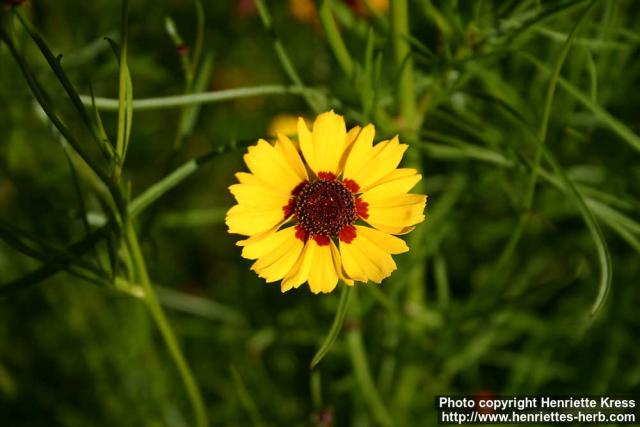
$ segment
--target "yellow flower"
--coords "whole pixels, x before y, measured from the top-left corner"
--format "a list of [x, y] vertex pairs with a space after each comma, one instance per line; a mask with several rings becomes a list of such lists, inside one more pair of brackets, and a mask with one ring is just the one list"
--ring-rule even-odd
[[289, 0], [289, 5], [290, 11], [295, 18], [301, 22], [313, 22], [317, 20], [317, 12], [315, 2], [312, 0]]
[[273, 137], [277, 137], [278, 134], [293, 135], [297, 133], [297, 129], [298, 117], [293, 115], [287, 114], [280, 114], [273, 117], [270, 123], [268, 128], [268, 132], [269, 136]]
[[356, 127], [347, 132], [343, 117], [331, 111], [319, 115], [310, 131], [302, 118], [298, 120], [298, 144], [281, 133], [273, 145], [262, 139], [245, 153], [244, 160], [250, 171], [236, 173], [239, 183], [228, 187], [238, 203], [227, 212], [226, 222], [230, 232], [249, 237], [237, 243], [243, 247], [242, 256], [255, 261], [251, 269], [268, 282], [281, 281], [281, 288], [284, 292], [308, 282], [312, 293], [330, 292], [335, 288], [339, 279], [352, 286], [354, 281], [379, 283], [397, 268], [392, 256], [409, 250], [404, 241], [396, 236], [411, 231], [415, 225], [423, 221], [426, 196], [408, 193], [422, 177], [415, 169], [397, 168], [407, 148], [397, 137], [374, 144], [374, 126]]

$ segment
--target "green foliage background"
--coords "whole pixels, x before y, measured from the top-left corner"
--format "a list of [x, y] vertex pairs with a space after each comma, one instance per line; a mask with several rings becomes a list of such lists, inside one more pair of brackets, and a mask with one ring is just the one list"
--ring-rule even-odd
[[[136, 223], [149, 273], [203, 395], [211, 425], [330, 425], [377, 425], [424, 426], [436, 423], [435, 396], [443, 394], [639, 394], [640, 268], [640, 62], [639, 3], [631, 0], [571, 1], [409, 1], [411, 36], [397, 39], [411, 45], [411, 59], [394, 60], [394, 24], [388, 14], [362, 17], [338, 0], [322, 3], [340, 31], [324, 33], [327, 21], [300, 22], [292, 16], [288, 2], [266, 1], [273, 20], [273, 32], [267, 31], [254, 8], [243, 14], [235, 1], [205, 1], [204, 55], [213, 58], [211, 72], [202, 78], [202, 90], [292, 84], [273, 45], [282, 46], [306, 87], [313, 88], [312, 102], [345, 115], [350, 125], [376, 123], [379, 139], [397, 133], [411, 144], [409, 162], [420, 165], [428, 198], [427, 221], [408, 238], [413, 251], [398, 257], [399, 270], [381, 285], [357, 286], [342, 333], [328, 354], [312, 372], [308, 365], [327, 333], [337, 309], [340, 293], [315, 297], [304, 287], [286, 294], [256, 277], [222, 222], [232, 199], [226, 189], [234, 180], [245, 145], [265, 136], [272, 117], [285, 113], [313, 118], [315, 112], [300, 94], [274, 94], [203, 104], [179, 151], [173, 149], [181, 115], [194, 110], [176, 107], [134, 112], [132, 135], [121, 186], [134, 198], [184, 162], [210, 154], [197, 170], [143, 212]], [[144, 302], [116, 285], [104, 240], [62, 262], [59, 254], [87, 233], [105, 222], [109, 212], [92, 184], [96, 178], [44, 117], [6, 43], [0, 42], [0, 280], [0, 357], [0, 425], [13, 426], [194, 426], [187, 395], [175, 366]], [[120, 41], [120, 2], [67, 0], [54, 2], [32, 0], [20, 8], [61, 62], [79, 94], [118, 98], [118, 62], [103, 36]], [[196, 34], [194, 3], [186, 0], [131, 2], [129, 13], [128, 60], [135, 99], [184, 94], [186, 82], [176, 46], [165, 30], [165, 17], [171, 16], [186, 43], [192, 44]], [[69, 128], [95, 160], [100, 152], [43, 56], [7, 7], [0, 7], [2, 22]], [[415, 116], [399, 118], [397, 106], [407, 101], [399, 76], [413, 66]], [[118, 260], [115, 276], [127, 276], [117, 226], [109, 231]], [[77, 276], [87, 262], [110, 273], [93, 284]], [[116, 141], [117, 112], [100, 111], [109, 138]], [[45, 264], [65, 270], [43, 280], [28, 275]], [[612, 280], [605, 304], [592, 315], [594, 302]], [[526, 200], [533, 174], [538, 178], [530, 207]], [[566, 41], [582, 15], [585, 19], [569, 45]], [[544, 138], [538, 168], [538, 135]], [[550, 72], [562, 64], [558, 82]], [[343, 40], [348, 56], [334, 43]]]

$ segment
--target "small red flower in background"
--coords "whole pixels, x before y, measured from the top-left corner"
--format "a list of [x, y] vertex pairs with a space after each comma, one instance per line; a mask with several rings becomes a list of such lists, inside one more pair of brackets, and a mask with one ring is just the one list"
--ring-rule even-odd
[[313, 414], [312, 418], [315, 426], [320, 427], [330, 427], [334, 426], [334, 415], [332, 410], [328, 409], [325, 409], [321, 411]]
[[[369, 11], [364, 0], [343, 0], [353, 11], [362, 16], [369, 16]], [[387, 13], [389, 6], [389, 0], [370, 0], [369, 2], [370, 6], [374, 11], [383, 15]]]
[[253, 16], [257, 14], [257, 8], [254, 0], [236, 0], [235, 5], [234, 12], [237, 16], [244, 17], [248, 17]]

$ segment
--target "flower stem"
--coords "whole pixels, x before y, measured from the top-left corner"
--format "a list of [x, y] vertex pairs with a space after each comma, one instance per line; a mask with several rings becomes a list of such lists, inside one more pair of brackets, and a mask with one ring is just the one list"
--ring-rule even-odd
[[[297, 95], [319, 97], [324, 97], [324, 94], [318, 90], [306, 87], [275, 85], [263, 85], [265, 86], [246, 87], [227, 89], [223, 90], [190, 94], [141, 99], [133, 100], [132, 105], [133, 109], [137, 111], [166, 109], [194, 105], [219, 102], [249, 97], [272, 95]], [[107, 111], [118, 111], [118, 100], [99, 97], [95, 97], [95, 105], [97, 109]], [[81, 96], [80, 98], [85, 105], [92, 106], [92, 98], [89, 96]]]
[[353, 62], [340, 33], [333, 16], [331, 9], [331, 0], [323, 0], [320, 7], [320, 19], [326, 34], [328, 42], [332, 49], [340, 66], [345, 74], [351, 79], [353, 76]]
[[199, 389], [174, 333], [160, 304], [149, 278], [144, 259], [133, 224], [129, 221], [126, 228], [126, 241], [131, 254], [137, 281], [140, 282], [144, 290], [144, 299], [155, 322], [175, 363], [181, 377], [190, 399], [195, 419], [195, 425], [198, 427], [206, 427], [209, 425], [203, 399]]
[[[419, 127], [422, 120], [418, 120], [416, 112], [416, 95], [414, 89], [413, 63], [409, 41], [410, 32], [409, 19], [409, 5], [407, 0], [391, 0], [391, 33], [396, 70], [398, 77], [396, 98], [398, 109], [398, 115], [401, 138], [411, 143], [419, 140]], [[419, 251], [413, 251], [408, 261], [410, 269], [407, 274], [408, 280], [414, 295], [420, 295], [424, 286], [425, 264], [423, 257]], [[421, 171], [423, 160], [421, 150], [412, 149], [407, 151], [406, 162], [407, 166]], [[422, 242], [424, 226], [420, 227], [407, 239], [410, 247], [417, 247]], [[424, 182], [419, 182], [414, 189], [417, 193], [425, 193]]]
[[330, 330], [322, 344], [312, 360], [310, 366], [312, 370], [319, 363], [329, 351], [334, 343], [342, 328], [345, 316], [348, 310], [350, 296], [353, 291], [353, 286], [349, 286], [345, 284], [342, 291], [338, 307]]
[[398, 74], [397, 97], [398, 107], [398, 111], [403, 127], [412, 129], [414, 124], [416, 105], [414, 89], [413, 66], [408, 38], [409, 34], [408, 0], [392, 0], [391, 5], [391, 18], [392, 40], [396, 70]]
[[[394, 423], [387, 409], [384, 404], [372, 378], [371, 372], [363, 342], [362, 334], [359, 326], [355, 320], [348, 329], [346, 340], [353, 367], [355, 378], [364, 398], [370, 409], [373, 416], [379, 425], [386, 427], [393, 427]], [[354, 312], [359, 312], [358, 301], [354, 291], [353, 300]]]
[[[272, 38], [276, 53], [285, 72], [290, 80], [301, 90], [304, 86], [302, 80], [286, 50], [282, 42], [275, 32], [269, 10], [264, 0], [254, 0], [257, 8], [259, 16], [265, 28]], [[304, 98], [311, 109], [318, 113], [324, 109], [319, 104], [317, 100], [305, 93], [303, 93]]]
[[550, 76], [547, 88], [542, 119], [537, 135], [537, 145], [527, 188], [524, 198], [522, 213], [514, 230], [511, 234], [510, 238], [503, 250], [489, 278], [489, 283], [494, 283], [503, 276], [503, 272], [511, 258], [528, 224], [529, 219], [534, 200], [536, 186], [542, 158], [546, 142], [549, 122], [557, 85], [560, 78], [560, 74], [570, 49], [580, 28], [588, 16], [589, 12], [597, 1], [591, 1], [583, 10], [581, 15], [566, 40], [557, 58], [552, 72]]

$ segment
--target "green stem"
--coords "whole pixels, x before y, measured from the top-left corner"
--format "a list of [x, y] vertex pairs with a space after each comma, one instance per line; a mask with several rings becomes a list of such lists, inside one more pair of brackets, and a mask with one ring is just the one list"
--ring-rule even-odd
[[191, 61], [191, 66], [194, 74], [196, 73], [202, 56], [202, 52], [204, 43], [205, 19], [205, 13], [203, 5], [201, 0], [195, 0], [196, 16], [197, 21], [196, 24], [196, 36], [195, 38], [193, 55]]
[[[409, 18], [409, 5], [407, 0], [391, 0], [391, 34], [396, 70], [398, 74], [397, 90], [396, 94], [400, 126], [401, 138], [405, 141], [419, 141], [417, 128], [422, 120], [417, 120], [416, 107], [416, 96], [414, 88], [413, 62], [411, 56]], [[425, 263], [420, 251], [414, 250], [408, 260], [407, 283], [409, 283], [414, 294], [421, 294], [424, 287], [425, 269]], [[420, 150], [413, 149], [407, 152], [406, 165], [418, 170], [422, 170], [422, 154]], [[422, 226], [408, 237], [409, 247], [418, 248], [422, 239]], [[418, 193], [425, 193], [424, 183], [420, 182], [413, 190]], [[414, 299], [410, 292], [408, 298]]]
[[[289, 79], [293, 82], [296, 87], [302, 89], [304, 85], [301, 78], [283, 45], [282, 41], [278, 37], [274, 30], [272, 23], [271, 16], [264, 0], [254, 0], [261, 20], [265, 28], [270, 34], [273, 40], [274, 48], [282, 66]], [[308, 105], [317, 113], [321, 112], [322, 108], [317, 100], [305, 93], [302, 93]]]
[[[165, 17], [165, 28], [172, 40], [177, 51], [185, 47], [185, 43], [174, 21], [171, 17]], [[179, 53], [182, 68], [186, 83], [185, 93], [186, 91], [188, 93], [193, 80], [194, 70], [192, 62], [187, 54]]]
[[557, 85], [560, 77], [560, 73], [571, 46], [579, 29], [585, 20], [591, 8], [595, 5], [596, 1], [592, 1], [584, 10], [578, 21], [569, 35], [556, 61], [555, 66], [551, 74], [546, 94], [542, 120], [537, 135], [537, 145], [531, 172], [523, 204], [523, 212], [507, 244], [503, 250], [494, 270], [490, 278], [491, 282], [497, 279], [504, 268], [505, 268], [525, 230], [530, 217], [530, 213], [533, 203], [540, 165], [545, 146], [549, 122]]
[[[627, 125], [614, 116], [598, 104], [594, 102], [585, 94], [579, 89], [567, 80], [559, 76], [558, 82], [560, 86], [572, 97], [589, 110], [599, 122], [608, 127], [633, 149], [640, 152], [640, 136], [636, 133]], [[552, 71], [542, 62], [526, 52], [518, 52], [521, 57], [535, 65], [542, 73], [548, 74]]]
[[410, 34], [409, 29], [408, 0], [392, 0], [391, 5], [391, 18], [392, 40], [396, 69], [398, 73], [398, 82], [397, 91], [398, 111], [399, 115], [403, 122], [403, 127], [413, 128], [414, 123], [416, 106], [414, 89], [413, 66], [413, 62], [411, 56], [410, 46], [408, 40]]
[[[266, 86], [247, 87], [200, 93], [152, 98], [141, 99], [137, 99], [132, 102], [133, 110], [155, 110], [201, 104], [218, 102], [249, 97], [269, 95], [284, 95], [286, 94], [308, 96], [324, 96], [320, 91], [304, 87], [275, 85], [264, 85]], [[95, 108], [106, 111], [118, 111], [119, 101], [114, 99], [95, 97]], [[86, 105], [91, 105], [92, 101], [91, 97], [87, 96], [81, 96], [82, 102]]]
[[204, 402], [200, 391], [169, 322], [166, 317], [153, 287], [150, 281], [145, 262], [133, 225], [129, 220], [126, 230], [126, 238], [127, 244], [131, 253], [137, 280], [143, 287], [145, 295], [144, 299], [155, 322], [158, 327], [177, 368], [181, 377], [190, 399], [195, 419], [195, 425], [198, 427], [204, 427], [208, 426], [208, 421]]
[[324, 357], [328, 353], [340, 332], [341, 331], [345, 316], [348, 310], [350, 297], [353, 290], [353, 286], [344, 285], [337, 310], [330, 330], [322, 344], [312, 360], [310, 366], [312, 370]]
[[[100, 165], [93, 160], [73, 134], [56, 112], [48, 94], [38, 81], [24, 58], [18, 51], [11, 36], [4, 32], [0, 27], [0, 40], [4, 41], [7, 45], [11, 54], [19, 66], [28, 85], [36, 100], [43, 110], [53, 125], [72, 147], [75, 151], [100, 180], [107, 187], [113, 198], [114, 202], [121, 213], [126, 211], [124, 202], [119, 189], [115, 182], [105, 173]], [[91, 99], [89, 96], [86, 105], [91, 105]]]
[[230, 368], [236, 390], [237, 395], [241, 404], [245, 408], [254, 427], [260, 427], [264, 425], [256, 403], [244, 382], [240, 373], [236, 367], [233, 364]]
[[319, 11], [320, 19], [326, 34], [329, 43], [337, 59], [339, 64], [347, 77], [351, 79], [353, 76], [353, 62], [339, 31], [331, 11], [331, 4], [332, 0], [323, 0]]
[[[349, 328], [346, 339], [349, 353], [350, 354], [356, 381], [367, 404], [368, 404], [372, 414], [379, 425], [386, 427], [393, 427], [394, 423], [386, 407], [385, 406], [372, 378], [371, 372], [363, 342], [362, 334], [359, 325], [355, 324]], [[356, 312], [358, 311], [356, 294], [353, 303]]]
[[545, 99], [545, 106], [541, 123], [538, 133], [538, 144], [534, 160], [533, 168], [525, 200], [525, 209], [530, 209], [533, 203], [534, 193], [538, 175], [539, 166], [542, 156], [547, 134], [549, 121], [557, 85], [563, 65], [568, 54], [570, 48], [580, 27], [588, 15], [589, 10], [596, 4], [593, 0], [584, 10], [579, 20], [567, 38], [551, 76]]

